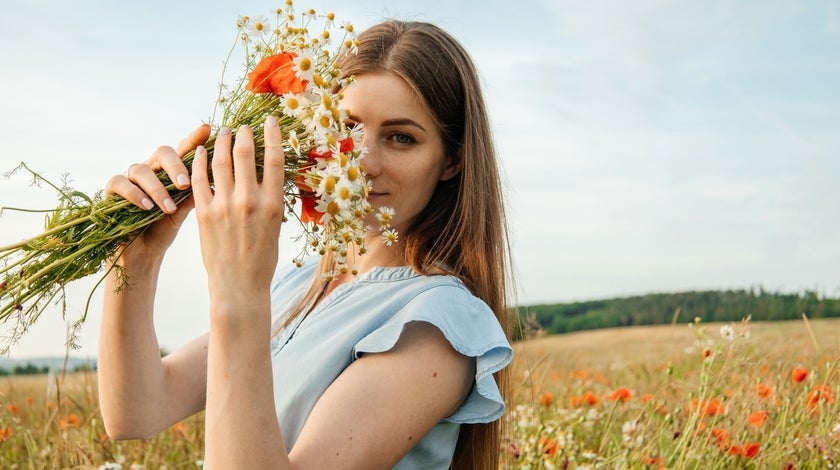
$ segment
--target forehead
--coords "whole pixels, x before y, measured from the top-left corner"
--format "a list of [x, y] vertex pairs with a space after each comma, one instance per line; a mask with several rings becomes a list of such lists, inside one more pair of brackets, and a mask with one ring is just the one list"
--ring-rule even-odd
[[407, 118], [428, 123], [434, 123], [434, 119], [428, 108], [423, 101], [406, 81], [393, 73], [384, 72], [364, 74], [356, 76], [355, 81], [344, 90], [341, 106], [347, 109], [351, 115], [364, 120], [381, 120], [392, 119], [396, 117]]

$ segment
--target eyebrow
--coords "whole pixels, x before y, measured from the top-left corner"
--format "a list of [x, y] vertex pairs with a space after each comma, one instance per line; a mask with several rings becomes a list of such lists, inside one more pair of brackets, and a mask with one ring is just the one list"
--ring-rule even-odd
[[[386, 120], [382, 123], [382, 127], [394, 126], [405, 125], [413, 126], [418, 128], [424, 132], [428, 131], [421, 125], [415, 121], [409, 118], [396, 118]], [[354, 121], [358, 122], [362, 122], [358, 117], [352, 114], [348, 114], [348, 118]]]

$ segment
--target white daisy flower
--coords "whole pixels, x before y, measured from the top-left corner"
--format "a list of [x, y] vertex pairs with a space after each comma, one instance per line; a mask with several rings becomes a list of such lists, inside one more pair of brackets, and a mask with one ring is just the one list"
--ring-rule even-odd
[[298, 94], [289, 92], [284, 94], [280, 99], [279, 104], [284, 114], [296, 118], [300, 118], [304, 116], [310, 103], [305, 94], [299, 92]]
[[728, 341], [734, 341], [735, 337], [735, 332], [734, 328], [730, 325], [723, 325], [720, 329], [720, 334], [722, 338]]
[[391, 246], [398, 242], [398, 233], [395, 231], [390, 229], [382, 232], [383, 239], [386, 246]]
[[294, 69], [298, 78], [308, 81], [312, 81], [313, 75], [315, 71], [315, 62], [313, 53], [308, 49], [301, 50], [293, 60], [294, 65]]
[[395, 212], [392, 208], [388, 207], [379, 207], [376, 217], [379, 222], [384, 229], [390, 227], [391, 222]]
[[244, 25], [251, 35], [255, 37], [264, 37], [268, 35], [271, 31], [271, 27], [268, 23], [268, 21], [263, 15], [258, 15], [253, 17], [246, 23]]

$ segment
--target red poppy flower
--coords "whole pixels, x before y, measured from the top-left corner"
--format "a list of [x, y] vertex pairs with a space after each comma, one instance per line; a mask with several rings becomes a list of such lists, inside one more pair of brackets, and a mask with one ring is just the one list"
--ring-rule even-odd
[[252, 72], [248, 73], [248, 82], [245, 89], [257, 94], [268, 93], [272, 93], [276, 95], [282, 95], [288, 92], [296, 93], [300, 93], [305, 90], [307, 82], [298, 78], [295, 73], [293, 66], [293, 60], [297, 57], [295, 53], [287, 52], [269, 56], [262, 59], [257, 65]]
[[751, 413], [748, 419], [749, 425], [755, 427], [759, 427], [763, 425], [768, 415], [768, 411], [761, 410]]
[[792, 370], [791, 376], [794, 383], [800, 383], [804, 381], [808, 376], [808, 372], [806, 369], [797, 367]]
[[551, 405], [553, 398], [553, 396], [551, 392], [546, 391], [543, 395], [541, 401], [542, 405], [547, 407]]
[[[314, 148], [309, 150], [308, 156], [309, 160], [313, 162], [318, 158], [326, 159], [332, 157], [332, 152], [329, 150], [322, 153], [318, 153], [316, 148]], [[339, 142], [339, 152], [344, 153], [352, 151], [354, 148], [354, 142], [352, 138], [345, 138]]]
[[544, 455], [552, 456], [557, 454], [558, 448], [558, 442], [553, 439], [541, 437], [539, 441], [540, 446], [542, 449]]
[[823, 401], [827, 404], [831, 404], [834, 403], [834, 397], [830, 388], [824, 385], [816, 385], [808, 395], [806, 401], [808, 407], [812, 412], [816, 409], [821, 401]]
[[715, 428], [710, 431], [711, 437], [714, 438], [718, 446], [724, 448], [728, 445], [730, 436], [729, 432], [725, 429], [721, 428]]
[[760, 449], [760, 443], [746, 443], [743, 447], [744, 451], [743, 455], [747, 458], [752, 458], [757, 455]]
[[620, 387], [614, 391], [609, 397], [610, 400], [614, 401], [618, 400], [624, 402], [629, 400], [632, 396], [632, 392], [625, 387]]
[[771, 397], [773, 393], [772, 388], [769, 386], [765, 384], [758, 384], [757, 387], [757, 392], [758, 396], [762, 399], [767, 399]]

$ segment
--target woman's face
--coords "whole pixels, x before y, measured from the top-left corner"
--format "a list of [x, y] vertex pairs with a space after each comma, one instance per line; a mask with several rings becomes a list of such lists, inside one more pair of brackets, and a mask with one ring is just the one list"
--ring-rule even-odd
[[441, 132], [427, 107], [402, 78], [390, 73], [374, 73], [357, 76], [354, 83], [345, 90], [341, 106], [349, 111], [349, 124], [364, 124], [363, 145], [369, 150], [361, 162], [365, 169], [368, 180], [373, 181], [373, 190], [369, 193], [368, 200], [375, 209], [382, 206], [392, 207], [396, 212], [391, 226], [402, 232], [428, 203], [439, 181], [451, 178], [457, 174], [458, 168], [445, 156]]

